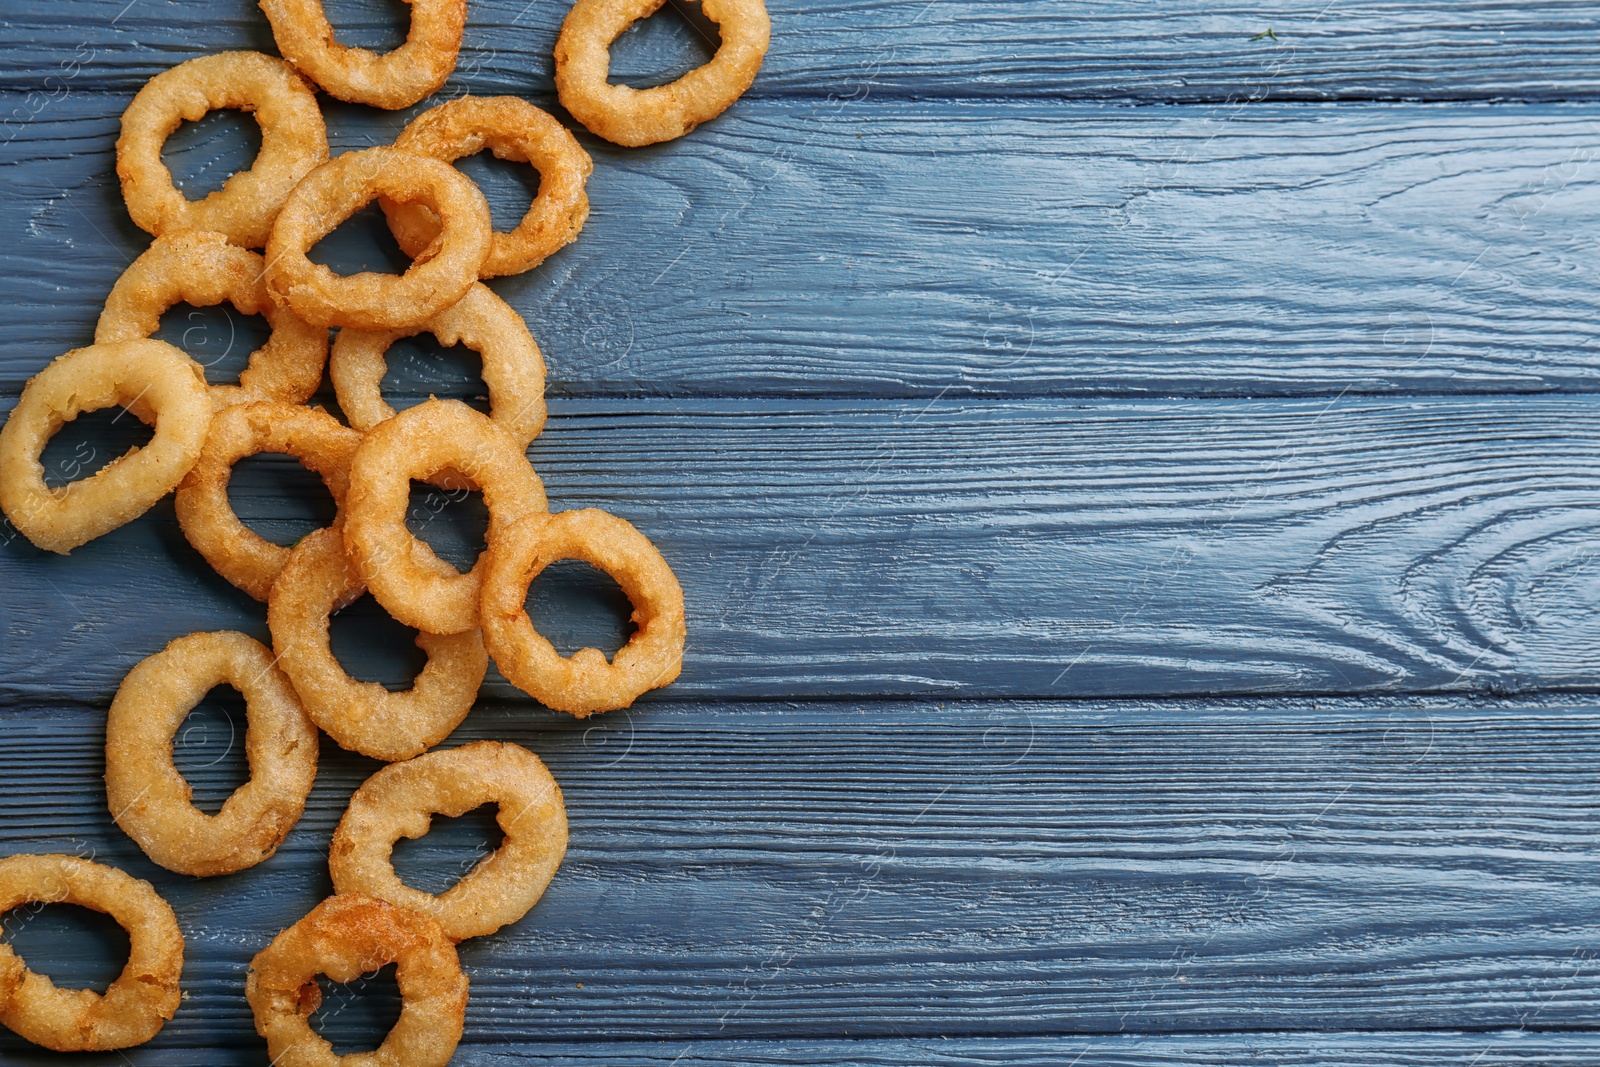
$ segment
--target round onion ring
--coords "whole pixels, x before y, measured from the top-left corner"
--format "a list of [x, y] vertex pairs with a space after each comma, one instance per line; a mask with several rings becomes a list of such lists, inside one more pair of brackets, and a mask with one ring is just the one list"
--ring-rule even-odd
[[[134, 667], [121, 684], [107, 719], [106, 776], [108, 804], [116, 822], [157, 864], [183, 874], [208, 877], [252, 867], [272, 855], [302, 814], [317, 771], [318, 736], [285, 675], [275, 666], [270, 650], [241, 632], [214, 632], [182, 636]], [[192, 789], [173, 764], [173, 739], [186, 717], [214, 686], [225, 681], [243, 694], [248, 712], [244, 742], [251, 778], [231, 795], [216, 816], [208, 816], [191, 805]]]
[[[564, 857], [569, 832], [561, 790], [541, 761], [526, 749], [507, 743], [484, 741], [430, 753], [380, 769], [356, 791], [335, 833], [328, 855], [335, 892], [364, 894], [432, 916], [454, 942], [489, 934], [523, 917], [543, 894]], [[393, 869], [391, 853], [398, 838], [416, 839], [428, 833], [434, 812], [455, 818], [490, 802], [498, 805], [497, 821], [505, 835], [503, 843], [446, 892], [435, 896], [404, 885]]]
[[179, 982], [183, 964], [184, 940], [172, 910], [149, 883], [113, 868], [70, 855], [19, 855], [0, 860], [0, 913], [28, 904], [72, 904], [110, 915], [130, 936], [130, 958], [117, 979], [101, 995], [87, 989], [58, 989], [48, 977], [31, 972], [9, 945], [0, 944], [0, 1023], [29, 1041], [56, 1051], [105, 1051], [131, 1047], [151, 1040], [176, 1013], [181, 999]]
[[[592, 160], [572, 135], [552, 116], [519, 97], [484, 98], [467, 96], [438, 105], [414, 119], [395, 141], [395, 147], [449, 162], [478, 153], [487, 146], [500, 159], [531, 163], [540, 176], [539, 190], [524, 218], [513, 231], [493, 234], [490, 250], [479, 272], [482, 278], [519, 274], [536, 266], [554, 252], [575, 240], [590, 210], [584, 185], [592, 170]], [[398, 243], [408, 255], [420, 255], [439, 234], [438, 220], [421, 204], [396, 205], [384, 200], [383, 207]]]
[[[319, 326], [354, 326], [365, 330], [418, 326], [461, 298], [476, 280], [493, 234], [488, 205], [478, 187], [448, 163], [386, 146], [342, 154], [311, 173], [296, 186], [274, 223], [267, 247], [267, 284], [272, 293], [307, 321]], [[365, 272], [343, 277], [307, 258], [308, 250], [355, 212], [380, 195], [398, 203], [423, 202], [443, 220], [440, 238], [401, 275]]]
[[459, 573], [410, 532], [405, 523], [411, 480], [425, 478], [447, 469], [457, 471], [484, 494], [489, 513], [488, 540], [492, 544], [500, 527], [548, 509], [543, 485], [512, 438], [482, 414], [457, 401], [431, 399], [399, 413], [369, 431], [352, 460], [345, 506], [345, 542], [355, 568], [378, 602], [403, 624], [431, 633], [452, 635], [477, 627], [481, 559], [468, 574]]
[[636, 147], [675, 139], [722, 113], [753, 83], [769, 44], [770, 22], [763, 0], [703, 0], [703, 14], [719, 26], [722, 42], [711, 61], [667, 85], [642, 90], [608, 83], [611, 45], [631, 24], [656, 12], [666, 0], [577, 0], [566, 17], [554, 50], [556, 84], [560, 101], [588, 130], [614, 143]]
[[379, 682], [358, 682], [345, 673], [329, 646], [329, 613], [356, 600], [366, 589], [345, 555], [342, 530], [333, 527], [311, 533], [296, 546], [271, 590], [267, 618], [279, 664], [299, 694], [311, 719], [341, 747], [388, 762], [413, 758], [446, 738], [471, 710], [487, 670], [488, 658], [478, 629], [444, 637], [419, 631], [415, 643], [427, 653], [427, 663], [408, 692], [391, 692]]
[[[625, 708], [644, 691], [670, 683], [679, 676], [687, 632], [681, 585], [655, 546], [628, 522], [600, 510], [586, 509], [550, 515], [534, 515], [490, 533], [482, 591], [482, 622], [487, 648], [509, 681], [549, 707], [583, 717], [596, 712]], [[536, 631], [524, 605], [530, 583], [550, 563], [564, 559], [580, 559], [613, 576], [635, 607], [631, 618], [637, 629], [609, 663], [600, 649], [582, 648], [570, 658], [561, 657], [550, 642]]]
[[491, 420], [506, 431], [523, 450], [542, 430], [546, 420], [545, 365], [541, 353], [520, 315], [482, 283], [474, 285], [459, 302], [415, 329], [384, 331], [341, 330], [335, 340], [329, 370], [340, 406], [353, 427], [365, 432], [396, 414], [381, 396], [381, 383], [386, 370], [385, 354], [395, 341], [424, 331], [432, 333], [444, 347], [462, 343], [482, 356], [484, 382], [488, 386]]
[[116, 281], [94, 331], [96, 344], [152, 337], [159, 328], [162, 314], [179, 303], [210, 307], [226, 301], [244, 315], [263, 315], [272, 329], [267, 343], [252, 353], [237, 385], [214, 384], [209, 387], [215, 408], [257, 400], [276, 400], [300, 404], [312, 395], [320, 383], [328, 351], [327, 329], [310, 326], [272, 298], [263, 279], [265, 261], [256, 253], [228, 243], [225, 234], [193, 230], [168, 233], [157, 238]]
[[[230, 52], [194, 58], [156, 76], [141, 89], [123, 115], [116, 166], [129, 214], [137, 225], [156, 236], [182, 228], [219, 232], [238, 245], [260, 248], [266, 241], [274, 219], [295, 184], [329, 157], [325, 125], [312, 88], [286, 61], [255, 52]], [[183, 121], [199, 121], [208, 111], [233, 108], [254, 113], [262, 134], [261, 149], [252, 167], [229, 178], [223, 187], [197, 202], [186, 199], [175, 187], [161, 154], [164, 143]]]
[[[280, 934], [252, 960], [245, 990], [258, 1033], [265, 1038], [273, 1067], [329, 1067], [335, 1065], [374, 1067], [446, 1067], [460, 1041], [469, 991], [454, 945], [432, 917], [360, 896], [334, 896], [323, 901], [304, 918]], [[343, 984], [376, 971], [395, 961], [402, 1005], [399, 1019], [377, 1051], [340, 1057], [329, 1042], [311, 1029], [308, 1018], [320, 1005], [319, 973]]]
[[405, 0], [412, 5], [411, 23], [405, 44], [382, 56], [366, 49], [339, 45], [320, 0], [259, 0], [282, 54], [330, 95], [349, 102], [366, 104], [392, 110], [411, 106], [441, 87], [454, 69], [462, 39], [466, 13], [466, 0]]
[[175, 501], [177, 517], [187, 539], [223, 577], [255, 598], [265, 602], [272, 583], [290, 555], [290, 549], [263, 538], [237, 519], [227, 493], [233, 465], [243, 458], [263, 452], [289, 453], [307, 468], [319, 474], [337, 504], [343, 504], [350, 460], [362, 436], [319, 409], [275, 402], [258, 402], [227, 407], [215, 414], [200, 457], [179, 486]]
[[[213, 412], [201, 368], [179, 350], [159, 340], [147, 339], [94, 346], [65, 353], [30, 380], [0, 433], [0, 508], [19, 531], [40, 548], [63, 554], [134, 519], [177, 486], [199, 456]], [[118, 458], [89, 477], [52, 490], [44, 485], [41, 455], [51, 436], [79, 414], [120, 404], [156, 430], [151, 442]]]

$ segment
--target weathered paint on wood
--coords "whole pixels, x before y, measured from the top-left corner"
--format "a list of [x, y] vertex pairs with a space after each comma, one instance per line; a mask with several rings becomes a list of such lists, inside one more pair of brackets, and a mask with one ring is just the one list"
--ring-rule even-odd
[[[805, 4], [772, 3], [773, 45], [752, 96], [896, 95], [1069, 97], [1152, 102], [1211, 100], [1425, 98], [1593, 99], [1600, 90], [1600, 17], [1586, 0], [1499, 1], [1465, 4], [1445, 0], [1224, 4], [1187, 0], [1156, 5], [1132, 0], [1063, 3], [998, 0], [823, 0]], [[0, 89], [52, 89], [60, 85], [131, 90], [159, 71], [201, 51], [243, 48], [275, 51], [271, 33], [251, 0], [75, 0], [69, 20], [51, 0], [10, 0], [0, 18]], [[472, 0], [462, 59], [450, 85], [475, 92], [538, 94], [551, 90], [551, 50], [569, 3], [508, 0]], [[660, 17], [622, 42], [617, 70], [622, 75], [654, 75], [702, 56], [710, 47], [680, 22]], [[403, 9], [350, 0], [329, 0], [331, 19], [349, 43], [390, 48], [403, 37]]]
[[[491, 736], [525, 744], [545, 758], [566, 794], [573, 839], [565, 865], [533, 914], [512, 928], [461, 946], [473, 984], [467, 1039], [474, 1046], [580, 1042], [870, 1039], [949, 1036], [1078, 1035], [1155, 1032], [1315, 1029], [1433, 1030], [1592, 1027], [1599, 974], [1592, 963], [1600, 896], [1592, 875], [1600, 837], [1593, 815], [1593, 768], [1600, 755], [1600, 712], [1585, 700], [1526, 705], [1410, 697], [1404, 700], [1008, 703], [833, 702], [653, 706], [584, 723], [510, 704], [479, 707], [450, 743]], [[308, 813], [278, 854], [259, 868], [223, 879], [193, 880], [157, 870], [112, 826], [102, 805], [99, 709], [57, 706], [8, 713], [0, 759], [0, 849], [54, 847], [91, 853], [152, 879], [173, 902], [191, 944], [186, 1003], [156, 1048], [219, 1042], [250, 1047], [248, 1012], [238, 991], [249, 955], [328, 890], [323, 849], [347, 795], [375, 764], [328, 748]], [[406, 853], [408, 878], [441, 878], [471, 862], [476, 838], [456, 825]], [[222, 759], [230, 735], [220, 729], [180, 740], [180, 762], [207, 795], [237, 760]]]
[[[1593, 397], [1446, 400], [1023, 402], [566, 401], [555, 404], [555, 417], [529, 452], [557, 510], [596, 505], [631, 519], [657, 543], [687, 589], [690, 637], [683, 676], [662, 698], [912, 695], [1074, 696], [1579, 688], [1600, 686], [1600, 627], [1592, 610], [1600, 455], [1600, 403]], [[217, 578], [185, 542], [168, 505], [65, 558], [47, 555], [14, 536], [0, 551], [0, 581], [11, 603], [0, 685], [13, 698], [107, 700], [127, 668], [172, 637], [197, 629], [262, 629], [262, 607]], [[285, 489], [287, 462], [242, 469], [232, 491], [239, 514], [284, 541], [311, 529], [305, 478]], [[417, 495], [412, 525], [447, 545], [470, 540], [472, 513]], [[575, 585], [563, 605], [589, 596]]]
[[[545, 346], [552, 395], [806, 395], [823, 396], [1252, 395], [1591, 391], [1600, 380], [1600, 282], [1587, 237], [1600, 226], [1594, 170], [1597, 113], [1592, 106], [1366, 106], [1116, 109], [1088, 105], [870, 100], [834, 107], [760, 100], [659, 151], [628, 152], [594, 143], [593, 212], [581, 239], [530, 274], [495, 282]], [[0, 388], [11, 392], [55, 354], [88, 341], [107, 290], [149, 239], [129, 223], [111, 167], [120, 97], [71, 97], [47, 106], [0, 149], [0, 272], [7, 278], [8, 314], [0, 325]], [[213, 185], [245, 161], [243, 139], [216, 131], [175, 151], [179, 173]], [[337, 148], [387, 142], [405, 117], [332, 109]], [[487, 186], [504, 220], [524, 211], [528, 188], [504, 173]], [[382, 259], [378, 246], [344, 230], [328, 243], [354, 265]]]

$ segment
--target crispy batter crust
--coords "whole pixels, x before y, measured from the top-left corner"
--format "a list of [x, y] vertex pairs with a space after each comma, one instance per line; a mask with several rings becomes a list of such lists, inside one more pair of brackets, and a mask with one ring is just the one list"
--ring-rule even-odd
[[[201, 368], [175, 347], [158, 340], [148, 339], [93, 345], [64, 354], [29, 381], [0, 434], [0, 507], [15, 527], [40, 548], [63, 554], [138, 517], [179, 484], [198, 458], [212, 417], [212, 406]], [[87, 477], [55, 489], [45, 486], [41, 455], [50, 438], [67, 422], [84, 413], [120, 404], [156, 430], [154, 438]]]
[[[233, 632], [196, 633], [177, 639], [136, 666], [125, 678], [111, 706], [107, 722], [106, 775], [108, 805], [116, 822], [157, 864], [180, 873], [207, 877], [245, 869], [271, 856], [301, 816], [316, 775], [318, 748], [316, 731], [284, 674], [275, 667], [270, 650], [244, 634]], [[251, 778], [228, 798], [217, 816], [208, 816], [191, 805], [192, 790], [173, 765], [173, 738], [192, 709], [218, 683], [227, 683], [243, 694], [248, 712], [244, 742]]]
[[763, 0], [703, 0], [703, 14], [718, 24], [723, 42], [710, 62], [667, 85], [641, 90], [608, 83], [611, 45], [631, 24], [656, 12], [666, 0], [577, 0], [565, 19], [554, 51], [556, 84], [561, 104], [593, 133], [624, 146], [641, 146], [674, 139], [720, 114], [751, 86], [769, 45], [770, 21]]
[[[540, 760], [525, 749], [512, 744], [486, 741], [423, 755], [379, 770], [354, 794], [328, 851], [335, 892], [364, 894], [433, 916], [454, 941], [489, 934], [523, 917], [541, 897], [564, 857], [569, 832], [561, 790]], [[456, 818], [488, 802], [498, 805], [497, 820], [505, 835], [503, 844], [445, 892], [436, 896], [405, 886], [393, 869], [391, 854], [396, 840], [426, 835], [435, 812]]]
[[27, 1040], [55, 1051], [104, 1051], [131, 1047], [149, 1041], [176, 1014], [181, 998], [179, 983], [183, 964], [184, 940], [172, 910], [150, 884], [116, 869], [68, 855], [18, 855], [0, 861], [0, 913], [28, 904], [71, 903], [110, 915], [130, 936], [130, 957], [120, 975], [102, 995], [89, 990], [57, 988], [49, 978], [30, 971], [9, 945], [0, 944], [0, 1022]]
[[456, 64], [466, 17], [466, 0], [411, 0], [411, 23], [405, 43], [395, 50], [381, 55], [366, 49], [341, 45], [336, 41], [320, 0], [260, 0], [259, 6], [269, 19], [277, 45], [285, 57], [329, 94], [339, 99], [393, 110], [410, 106], [442, 87]]
[[[154, 77], [137, 95], [123, 115], [116, 167], [129, 213], [137, 225], [156, 236], [178, 229], [212, 230], [245, 247], [260, 247], [266, 242], [273, 220], [297, 182], [329, 158], [325, 124], [311, 87], [286, 61], [254, 52], [230, 52], [191, 59]], [[210, 111], [227, 108], [252, 112], [262, 131], [261, 149], [252, 167], [229, 178], [223, 187], [199, 201], [187, 200], [176, 188], [160, 153], [165, 141], [185, 121], [197, 121]]]
[[[482, 621], [487, 647], [506, 679], [549, 707], [581, 716], [626, 707], [644, 691], [671, 683], [679, 676], [687, 632], [681, 585], [655, 546], [628, 522], [595, 508], [534, 516], [491, 533], [487, 547], [481, 603]], [[585, 648], [565, 658], [535, 628], [524, 607], [529, 585], [548, 564], [565, 559], [580, 559], [613, 576], [634, 606], [632, 619], [637, 629], [609, 663], [600, 649]]]

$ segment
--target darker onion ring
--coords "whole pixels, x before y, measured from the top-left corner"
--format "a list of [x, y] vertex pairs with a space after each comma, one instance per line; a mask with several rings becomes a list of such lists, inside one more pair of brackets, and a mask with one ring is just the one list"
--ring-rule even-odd
[[[230, 52], [191, 59], [156, 76], [138, 93], [122, 117], [116, 167], [130, 216], [139, 227], [157, 236], [180, 228], [222, 232], [233, 242], [246, 247], [262, 247], [280, 207], [298, 181], [329, 158], [324, 121], [310, 85], [285, 61], [253, 52]], [[262, 133], [261, 149], [251, 168], [230, 177], [223, 187], [199, 201], [190, 201], [177, 191], [160, 154], [165, 141], [185, 121], [196, 121], [216, 109], [237, 109], [253, 113]]]
[[[454, 946], [435, 920], [425, 915], [361, 896], [336, 896], [323, 901], [304, 918], [280, 934], [252, 960], [245, 992], [274, 1067], [329, 1067], [351, 1062], [388, 1067], [446, 1067], [460, 1041], [469, 990]], [[329, 1042], [311, 1029], [308, 1018], [320, 1005], [319, 973], [339, 983], [349, 983], [390, 963], [395, 961], [402, 1002], [399, 1020], [376, 1051], [348, 1058], [337, 1055]]]
[[9, 945], [0, 944], [0, 1023], [31, 1042], [56, 1051], [106, 1051], [140, 1045], [155, 1036], [179, 1009], [184, 940], [172, 910], [149, 883], [113, 868], [69, 855], [17, 855], [0, 861], [0, 913], [28, 904], [73, 904], [110, 915], [130, 936], [130, 958], [119, 976], [102, 995], [89, 990], [59, 989], [47, 977], [30, 972]]
[[187, 539], [223, 577], [258, 600], [266, 601], [272, 583], [290, 555], [290, 549], [267, 540], [244, 525], [234, 513], [227, 492], [233, 466], [243, 458], [263, 452], [287, 453], [321, 476], [336, 504], [341, 504], [346, 492], [349, 462], [362, 436], [320, 409], [273, 402], [260, 402], [227, 407], [214, 415], [201, 455], [178, 489], [175, 503], [178, 520]]
[[[273, 226], [267, 249], [267, 284], [272, 293], [307, 321], [320, 326], [352, 326], [366, 330], [416, 327], [458, 300], [476, 280], [493, 235], [488, 205], [478, 188], [450, 164], [386, 146], [343, 154], [309, 174], [292, 192]], [[404, 204], [423, 202], [443, 220], [440, 238], [401, 275], [367, 272], [342, 277], [307, 258], [310, 249], [352, 214], [379, 196]]]
[[[213, 412], [201, 369], [179, 350], [156, 339], [101, 344], [65, 353], [30, 380], [0, 433], [0, 507], [15, 527], [40, 548], [63, 554], [136, 518], [178, 485], [198, 458]], [[57, 488], [46, 487], [40, 455], [60, 427], [80, 414], [120, 404], [155, 429], [155, 439], [106, 465], [93, 475]]]
[[442, 86], [455, 66], [463, 34], [466, 11], [466, 0], [405, 0], [412, 6], [411, 23], [405, 44], [382, 56], [366, 49], [343, 46], [336, 41], [320, 0], [260, 0], [259, 6], [267, 16], [280, 52], [333, 97], [392, 110], [411, 106]]
[[415, 642], [429, 658], [409, 691], [391, 692], [381, 683], [356, 681], [348, 676], [332, 653], [329, 641], [329, 614], [353, 601], [366, 590], [345, 554], [342, 529], [332, 528], [311, 533], [296, 546], [271, 589], [267, 618], [280, 668], [288, 675], [313, 721], [342, 747], [382, 761], [408, 760], [446, 738], [471, 710], [487, 670], [488, 658], [478, 629], [447, 636], [419, 632]]
[[667, 85], [642, 90], [608, 83], [611, 44], [633, 23], [656, 12], [666, 0], [577, 0], [565, 19], [554, 51], [556, 84], [561, 104], [593, 133], [624, 146], [641, 146], [677, 138], [720, 114], [751, 86], [770, 42], [770, 21], [763, 0], [703, 0], [702, 12], [720, 27], [722, 42], [711, 61]]
[[409, 531], [405, 521], [410, 499], [410, 483], [449, 469], [460, 473], [470, 485], [482, 489], [489, 513], [488, 539], [492, 544], [500, 527], [548, 509], [543, 484], [514, 440], [482, 414], [457, 401], [430, 400], [406, 410], [373, 428], [366, 436], [353, 458], [345, 509], [345, 540], [353, 565], [376, 599], [401, 623], [431, 633], [452, 634], [477, 627], [481, 561], [466, 575], [458, 572]]
[[213, 384], [209, 388], [216, 408], [260, 399], [300, 403], [311, 397], [320, 383], [328, 351], [327, 329], [310, 326], [273, 298], [263, 281], [265, 263], [260, 255], [227, 242], [224, 234], [192, 230], [169, 233], [157, 238], [118, 279], [107, 300], [96, 327], [96, 344], [150, 337], [159, 329], [162, 314], [178, 303], [210, 307], [226, 301], [244, 315], [263, 315], [272, 329], [268, 342], [251, 354], [237, 385]]
[[[680, 675], [686, 627], [681, 585], [654, 545], [629, 523], [600, 510], [586, 509], [550, 515], [535, 515], [491, 533], [486, 556], [481, 609], [486, 643], [500, 670], [513, 684], [549, 707], [581, 716], [626, 707], [644, 691], [670, 683]], [[534, 627], [524, 607], [529, 585], [550, 563], [565, 559], [580, 559], [613, 576], [634, 606], [632, 620], [638, 629], [609, 662], [599, 649], [585, 647], [570, 657], [562, 657]]]
[[[478, 153], [487, 147], [500, 159], [532, 163], [540, 178], [538, 192], [522, 220], [510, 233], [495, 233], [479, 276], [485, 278], [516, 274], [532, 269], [557, 250], [575, 240], [590, 210], [584, 185], [592, 170], [592, 161], [573, 136], [552, 116], [518, 97], [483, 98], [467, 96], [443, 103], [415, 118], [395, 141], [395, 147], [449, 162]], [[410, 256], [420, 255], [439, 234], [438, 219], [421, 204], [398, 205], [382, 202], [398, 244]]]
[[[486, 935], [522, 918], [540, 898], [563, 859], [569, 834], [561, 790], [538, 757], [516, 745], [484, 740], [453, 749], [432, 752], [380, 769], [355, 792], [329, 846], [330, 868], [336, 893], [361, 893], [433, 916], [454, 941]], [[420, 838], [428, 832], [434, 813], [456, 818], [487, 803], [497, 804], [497, 820], [505, 841], [448, 890], [436, 896], [405, 885], [394, 871], [391, 855], [396, 840]]]

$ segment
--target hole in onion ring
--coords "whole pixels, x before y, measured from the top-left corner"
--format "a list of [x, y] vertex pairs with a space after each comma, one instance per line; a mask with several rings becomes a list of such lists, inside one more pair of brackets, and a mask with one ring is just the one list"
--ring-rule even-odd
[[499, 805], [488, 803], [455, 818], [434, 812], [428, 834], [416, 839], [399, 838], [391, 853], [395, 872], [407, 886], [431, 894], [442, 894], [458, 883], [482, 861], [501, 847], [506, 836], [497, 821]]
[[610, 660], [627, 642], [636, 629], [631, 620], [633, 606], [616, 581], [610, 576], [581, 560], [558, 560], [544, 569], [531, 584], [525, 604], [536, 630], [546, 638], [564, 658], [586, 647], [598, 648]]
[[250, 770], [244, 744], [247, 718], [247, 710], [243, 696], [230, 685], [224, 683], [213, 688], [190, 712], [173, 737], [173, 763], [176, 770], [192, 787], [191, 804], [209, 816], [216, 816], [230, 796], [250, 779]]
[[271, 335], [271, 326], [263, 316], [243, 314], [224, 302], [210, 307], [198, 307], [185, 303], [176, 304], [163, 314], [155, 337], [181, 349], [205, 369], [207, 381], [213, 384], [237, 384], [253, 353], [267, 343]]
[[412, 22], [409, 6], [401, 0], [324, 0], [323, 11], [334, 31], [335, 40], [346, 47], [363, 48], [381, 55], [393, 51], [405, 43]]
[[274, 544], [291, 547], [311, 531], [333, 524], [338, 509], [320, 476], [301, 465], [295, 457], [280, 453], [263, 452], [243, 458], [233, 465], [227, 491], [230, 507], [246, 527]]
[[337, 1056], [372, 1051], [380, 1045], [399, 1020], [402, 1008], [402, 999], [397, 981], [397, 964], [391, 963], [376, 971], [365, 974], [348, 983], [336, 983], [324, 975], [318, 975], [316, 980], [322, 994], [321, 1006], [310, 1018], [311, 1029], [331, 1043]]
[[500, 159], [491, 150], [485, 149], [470, 156], [455, 160], [453, 165], [469, 177], [480, 189], [489, 203], [494, 229], [503, 233], [512, 231], [522, 222], [538, 193], [541, 179], [538, 171], [525, 162]]
[[173, 186], [189, 201], [198, 201], [221, 189], [231, 175], [248, 170], [254, 163], [262, 147], [262, 130], [252, 114], [236, 109], [218, 109], [209, 112], [197, 121], [183, 123], [167, 140], [162, 149], [162, 159], [171, 174]]
[[440, 344], [431, 332], [424, 331], [395, 341], [387, 351], [385, 372], [381, 385], [382, 397], [397, 411], [404, 410], [433, 396], [460, 401], [485, 414], [490, 412], [488, 389], [482, 377], [483, 360], [479, 353], [462, 343], [447, 347]]
[[154, 429], [119, 405], [85, 413], [66, 423], [47, 443], [41, 455], [45, 485], [54, 488], [87, 478], [114, 460], [126, 454], [133, 448], [142, 448], [154, 438]]
[[401, 249], [393, 236], [380, 206], [374, 201], [354, 213], [314, 246], [307, 255], [311, 261], [326, 267], [343, 278], [364, 271], [401, 275], [412, 265], [412, 260]]
[[651, 16], [633, 23], [611, 46], [611, 63], [608, 80], [612, 85], [624, 84], [637, 89], [651, 88], [670, 83], [711, 61], [721, 44], [720, 30], [716, 23], [705, 17], [699, 3], [692, 0], [667, 0], [663, 7]]
[[102, 994], [118, 977], [131, 955], [130, 935], [109, 915], [74, 904], [33, 902], [19, 906], [0, 916], [4, 939], [35, 973], [48, 978], [64, 989], [88, 989]]
[[427, 663], [427, 653], [415, 643], [418, 632], [397, 621], [382, 608], [370, 594], [363, 594], [356, 601], [330, 616], [330, 647], [332, 654], [347, 675], [356, 681], [380, 683], [391, 692], [410, 690]]
[[406, 517], [406, 526], [413, 535], [427, 543], [440, 558], [464, 573], [471, 569], [485, 548], [488, 523], [488, 510], [480, 492], [466, 490], [462, 487], [440, 487], [412, 480], [410, 502]]

